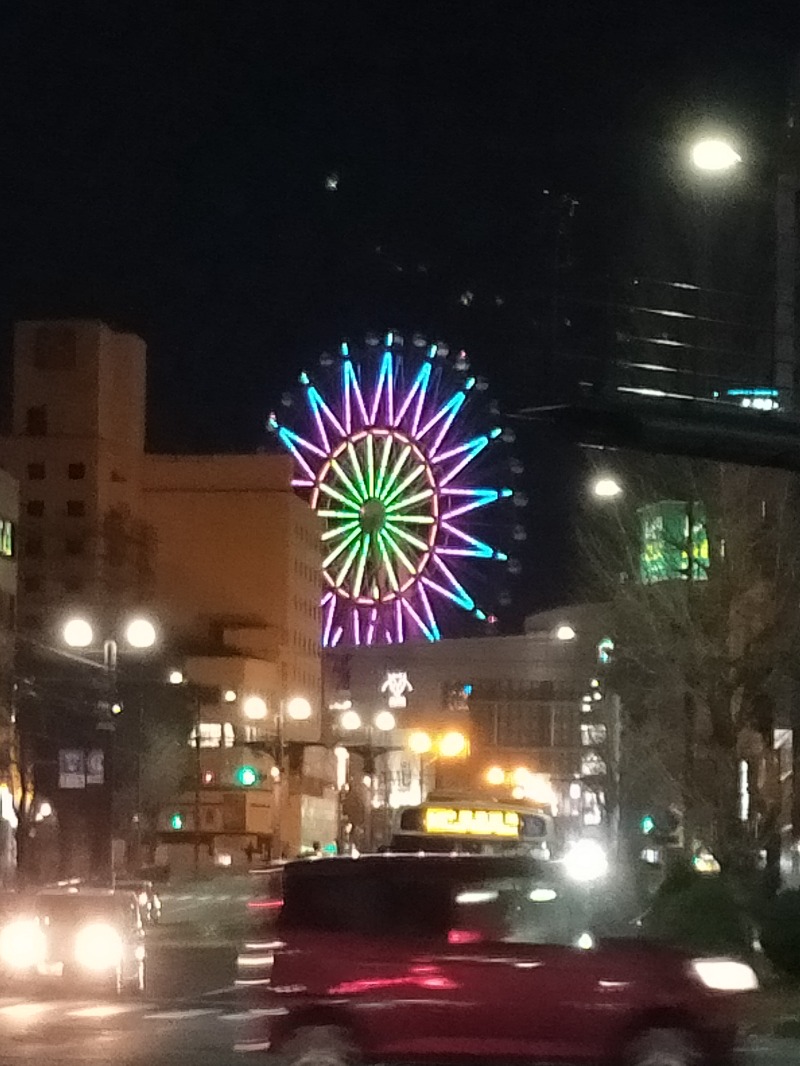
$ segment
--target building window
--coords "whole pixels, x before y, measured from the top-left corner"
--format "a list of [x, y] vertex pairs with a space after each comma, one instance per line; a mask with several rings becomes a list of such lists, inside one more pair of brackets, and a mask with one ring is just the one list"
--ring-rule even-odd
[[45, 405], [29, 407], [26, 413], [26, 434], [30, 436], [47, 436], [47, 410]]
[[85, 547], [85, 542], [83, 537], [68, 537], [65, 542], [65, 549], [67, 554], [74, 556], [82, 555]]
[[77, 592], [82, 591], [85, 586], [83, 579], [74, 575], [64, 577], [64, 582], [63, 582], [65, 590], [71, 592]]
[[41, 578], [37, 575], [29, 575], [24, 578], [24, 588], [27, 593], [37, 593], [41, 591], [41, 584], [42, 586]]
[[45, 464], [42, 462], [28, 464], [27, 471], [27, 476], [29, 480], [43, 480], [45, 477]]
[[71, 480], [81, 480], [85, 478], [85, 463], [70, 463], [68, 466], [68, 478]]
[[66, 510], [68, 517], [83, 517], [85, 514], [85, 502], [82, 500], [68, 500]]
[[0, 557], [5, 558], [12, 558], [14, 554], [15, 543], [14, 528], [13, 522], [4, 519], [0, 519]]
[[26, 506], [27, 514], [32, 517], [42, 517], [44, 514], [44, 500], [29, 500]]
[[28, 536], [24, 542], [24, 556], [32, 558], [44, 556], [44, 551], [42, 538], [37, 536]]

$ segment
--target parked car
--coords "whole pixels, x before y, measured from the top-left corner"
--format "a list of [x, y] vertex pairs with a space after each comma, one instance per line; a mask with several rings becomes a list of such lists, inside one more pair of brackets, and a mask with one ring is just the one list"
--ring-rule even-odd
[[533, 1062], [624, 1063], [628, 1066], [677, 1066], [720, 1061], [735, 1048], [736, 994], [758, 985], [751, 967], [732, 959], [702, 959], [642, 940], [604, 938], [593, 910], [593, 890], [571, 885], [557, 865], [524, 858], [385, 855], [290, 863], [283, 870], [282, 906], [263, 908], [264, 928], [239, 957], [239, 980], [263, 1009], [245, 1044], [274, 1052], [290, 1066], [318, 1059], [330, 1066], [351, 1062], [475, 1060], [486, 1062], [523, 1058]]
[[145, 880], [117, 880], [115, 884], [115, 891], [132, 892], [136, 895], [142, 915], [144, 921], [149, 924], [156, 924], [161, 920], [162, 902], [151, 881]]
[[5, 976], [13, 976], [16, 988], [21, 979], [58, 979], [71, 986], [90, 986], [116, 994], [144, 991], [146, 978], [146, 956], [142, 919], [137, 897], [134, 893], [99, 889], [73, 887], [49, 889], [19, 899], [5, 917], [5, 922], [0, 932], [0, 966]]

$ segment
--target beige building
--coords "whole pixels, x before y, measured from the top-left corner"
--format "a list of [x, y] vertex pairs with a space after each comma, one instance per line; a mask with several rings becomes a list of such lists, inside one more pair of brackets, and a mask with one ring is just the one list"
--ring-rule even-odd
[[20, 487], [19, 586], [19, 624], [21, 629], [52, 638], [71, 609], [90, 610], [108, 625], [115, 625], [118, 611], [148, 602], [151, 593], [152, 542], [141, 516], [140, 478], [144, 444], [145, 345], [138, 337], [113, 331], [100, 322], [89, 321], [19, 322], [14, 333], [14, 390], [11, 434], [0, 442], [3, 466], [17, 478]]
[[[315, 514], [291, 489], [292, 463], [286, 455], [160, 456], [145, 454], [145, 346], [143, 340], [92, 320], [18, 323], [14, 337], [14, 389], [11, 433], [0, 441], [0, 463], [20, 482], [18, 619], [22, 630], [48, 642], [59, 642], [63, 621], [76, 611], [89, 617], [99, 633], [118, 634], [125, 615], [144, 610], [158, 625], [161, 649], [176, 649], [200, 718], [201, 774], [207, 779], [199, 827], [195, 827], [196, 793], [184, 824], [204, 836], [212, 862], [216, 842], [238, 857], [237, 846], [298, 849], [323, 832], [335, 839], [337, 816], [328, 762], [310, 746], [320, 737], [321, 673], [319, 649], [320, 546]], [[243, 790], [235, 775], [242, 766], [255, 766], [259, 780]], [[306, 699], [311, 713], [299, 722], [288, 713], [292, 698]], [[264, 717], [256, 720], [244, 711], [254, 696], [263, 701]], [[282, 779], [273, 763], [279, 738], [286, 756]]]

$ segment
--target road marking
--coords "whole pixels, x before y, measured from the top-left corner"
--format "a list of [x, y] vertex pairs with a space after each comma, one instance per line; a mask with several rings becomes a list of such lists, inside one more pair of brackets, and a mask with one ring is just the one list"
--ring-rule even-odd
[[263, 1017], [274, 1016], [287, 1013], [285, 1008], [261, 1009], [253, 1009], [220, 1015], [220, 1020], [228, 1022], [236, 1022], [257, 1019]]
[[149, 1020], [155, 1020], [176, 1021], [194, 1018], [211, 1014], [218, 1013], [212, 1008], [196, 1008], [190, 1009], [168, 1011], [163, 1011], [146, 1014], [143, 1016]]
[[23, 1001], [16, 1004], [2, 1007], [0, 1011], [5, 1017], [21, 1020], [38, 1016], [52, 1009], [53, 1005], [49, 1003]]
[[141, 1010], [142, 1006], [139, 1004], [98, 1004], [98, 1005], [86, 1007], [74, 1010], [70, 1010], [66, 1012], [67, 1016], [73, 1018], [102, 1019]]

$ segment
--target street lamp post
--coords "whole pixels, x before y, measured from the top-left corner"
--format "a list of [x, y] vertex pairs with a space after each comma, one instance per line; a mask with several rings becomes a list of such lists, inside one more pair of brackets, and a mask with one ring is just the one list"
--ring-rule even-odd
[[[109, 740], [103, 747], [103, 786], [106, 791], [108, 800], [105, 813], [107, 821], [107, 840], [100, 841], [95, 838], [97, 864], [108, 873], [109, 880], [113, 882], [113, 829], [114, 761], [113, 740], [115, 731], [113, 723], [108, 721], [97, 722], [97, 728], [110, 734]], [[119, 643], [116, 636], [104, 638], [102, 642], [102, 664], [87, 656], [73, 656], [78, 662], [94, 667], [100, 666], [104, 673], [105, 683], [105, 696], [109, 712], [116, 715], [121, 709], [118, 702], [118, 671]], [[66, 621], [62, 629], [62, 642], [72, 650], [90, 652], [96, 644], [95, 632], [91, 622], [81, 616], [75, 616]], [[145, 617], [137, 616], [128, 621], [123, 634], [125, 647], [137, 652], [146, 652], [154, 646], [158, 637], [156, 629], [152, 622]], [[140, 747], [137, 751], [137, 781], [140, 777], [140, 766], [141, 752]], [[136, 816], [139, 821], [142, 813], [137, 809]], [[141, 791], [137, 783], [137, 798]]]
[[[374, 736], [375, 732], [389, 734], [396, 728], [396, 717], [388, 710], [378, 711], [368, 722], [363, 722], [360, 715], [353, 709], [344, 712], [339, 719], [339, 727], [346, 733], [354, 733], [362, 731], [366, 742], [364, 746], [364, 773], [369, 776], [368, 799], [368, 811], [366, 819], [366, 845], [368, 852], [374, 848], [374, 823], [375, 767], [375, 749]], [[388, 795], [386, 801], [388, 805]]]
[[[286, 741], [285, 736], [286, 720], [297, 722], [306, 721], [311, 718], [313, 711], [310, 701], [302, 696], [296, 696], [282, 700], [275, 715], [275, 761], [278, 777], [273, 783], [273, 836], [272, 847], [275, 857], [281, 858], [282, 848], [283, 791], [289, 775], [286, 766]], [[251, 722], [265, 721], [269, 713], [267, 703], [261, 696], [253, 695], [246, 697], [242, 705], [243, 714]]]

